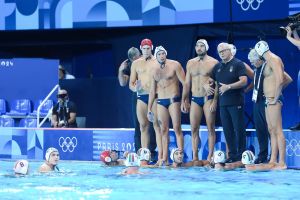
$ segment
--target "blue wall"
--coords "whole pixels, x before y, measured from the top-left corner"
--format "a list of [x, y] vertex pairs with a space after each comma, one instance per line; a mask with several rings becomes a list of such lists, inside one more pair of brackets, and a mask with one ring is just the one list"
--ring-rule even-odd
[[[3, 65], [0, 66], [0, 78], [1, 82], [0, 87], [0, 98], [5, 99], [8, 103], [16, 99], [22, 99], [26, 98], [35, 101], [45, 98], [48, 94], [58, 83], [58, 60], [40, 59], [24, 59], [0, 59], [0, 63], [8, 63], [9, 66]], [[54, 99], [55, 95], [51, 97]]]
[[[2, 138], [0, 141], [0, 158], [17, 159], [27, 159], [44, 160], [44, 156], [47, 148], [54, 147], [58, 149], [62, 160], [99, 160], [100, 151], [101, 152], [108, 149], [119, 151], [122, 156], [124, 151], [134, 152], [134, 132], [133, 130], [99, 129], [88, 129], [80, 130], [72, 129], [68, 130], [56, 129], [40, 129], [0, 128], [0, 134]], [[284, 132], [287, 142], [286, 151], [287, 153], [286, 158], [287, 166], [291, 168], [300, 168], [300, 152], [298, 146], [300, 139], [300, 132]], [[208, 133], [206, 127], [201, 127], [202, 132], [199, 132], [202, 142], [199, 146], [199, 159], [206, 159], [208, 154], [208, 143], [207, 139]], [[183, 130], [184, 140], [184, 161], [192, 161], [191, 135], [189, 130]], [[258, 150], [258, 142], [254, 132], [248, 132], [247, 143], [247, 149], [251, 149], [257, 156]], [[217, 130], [216, 135], [217, 135], [216, 139], [215, 150], [221, 150], [225, 151], [226, 148], [224, 135], [222, 130]], [[170, 139], [169, 150], [176, 147], [176, 138], [174, 132], [170, 130]]]

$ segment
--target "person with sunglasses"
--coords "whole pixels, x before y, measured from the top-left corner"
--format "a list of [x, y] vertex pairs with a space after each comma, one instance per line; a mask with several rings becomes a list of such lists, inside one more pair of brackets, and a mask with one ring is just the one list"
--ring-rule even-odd
[[51, 126], [54, 128], [77, 128], [76, 117], [77, 112], [77, 108], [75, 103], [69, 100], [69, 97], [67, 91], [63, 89], [60, 89], [57, 96], [58, 100], [57, 104], [55, 104], [52, 111], [52, 115]]

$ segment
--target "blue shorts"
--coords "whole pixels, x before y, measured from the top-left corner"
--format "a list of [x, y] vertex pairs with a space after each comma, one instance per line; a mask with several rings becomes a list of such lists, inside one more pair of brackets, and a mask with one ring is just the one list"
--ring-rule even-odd
[[[270, 98], [266, 97], [265, 100], [265, 107], [266, 107], [270, 104], [268, 103], [274, 99], [275, 98]], [[279, 99], [276, 101], [279, 103], [282, 105], [283, 105], [283, 101], [284, 99], [283, 95], [280, 95]]]
[[214, 98], [214, 96], [212, 95], [209, 96], [199, 97], [192, 96], [191, 101], [195, 102], [197, 104], [201, 107], [203, 107], [205, 103], [209, 100]]
[[137, 99], [140, 100], [146, 104], [148, 104], [149, 94], [144, 94], [142, 95], [137, 95]]
[[180, 100], [182, 99], [178, 96], [176, 97], [165, 99], [157, 99], [157, 104], [161, 105], [168, 109], [168, 107], [173, 103], [182, 101]]

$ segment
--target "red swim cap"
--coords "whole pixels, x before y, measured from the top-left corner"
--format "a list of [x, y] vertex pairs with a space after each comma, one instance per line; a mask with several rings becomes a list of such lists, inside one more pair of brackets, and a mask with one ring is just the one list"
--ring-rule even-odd
[[100, 154], [100, 160], [105, 163], [108, 163], [112, 161], [110, 155], [110, 151], [108, 150], [104, 151]]
[[150, 46], [153, 51], [153, 45], [151, 40], [146, 38], [147, 39], [144, 39], [142, 40], [140, 45], [140, 49], [142, 49], [143, 46], [146, 45]]

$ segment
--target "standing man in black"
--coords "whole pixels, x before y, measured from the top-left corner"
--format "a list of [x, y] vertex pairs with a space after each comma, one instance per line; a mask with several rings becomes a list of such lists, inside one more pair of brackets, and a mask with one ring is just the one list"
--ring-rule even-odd
[[57, 128], [77, 128], [76, 118], [77, 112], [77, 108], [75, 103], [69, 100], [69, 97], [67, 91], [63, 89], [59, 89], [57, 97], [58, 99], [58, 103], [53, 107], [52, 112], [52, 118], [51, 123], [52, 127]]
[[[119, 68], [118, 75], [118, 79], [121, 87], [125, 87], [127, 84], [129, 80], [131, 69], [131, 65], [133, 61], [141, 57], [140, 51], [137, 48], [131, 47], [128, 51], [128, 59], [122, 62]], [[135, 142], [135, 150], [138, 151], [141, 147], [141, 137], [140, 126], [137, 117], [136, 113], [137, 95], [136, 93], [133, 93], [132, 98], [132, 110], [134, 122], [135, 130], [134, 140]], [[150, 150], [152, 155], [156, 155], [154, 153], [156, 148], [156, 144], [155, 133], [152, 122], [151, 124], [150, 122], [149, 134], [150, 132]]]
[[[222, 61], [216, 64], [212, 72], [211, 77], [217, 83], [218, 87], [219, 96], [220, 116], [227, 145], [228, 145], [228, 153], [229, 157], [226, 159], [225, 163], [230, 163], [242, 160], [241, 159], [242, 155], [246, 148], [246, 135], [244, 121], [244, 92], [243, 87], [247, 84], [247, 80], [246, 69], [242, 61], [233, 57], [229, 43], [220, 43], [217, 48], [220, 57]], [[206, 87], [206, 91], [210, 94], [214, 94], [214, 89], [211, 87]]]
[[255, 68], [255, 73], [253, 81], [254, 86], [253, 91], [252, 97], [253, 105], [253, 118], [256, 130], [256, 134], [258, 139], [259, 147], [259, 151], [260, 149], [258, 156], [254, 162], [255, 164], [266, 163], [268, 160], [268, 140], [270, 133], [269, 133], [266, 119], [265, 110], [265, 99], [263, 93], [263, 81], [264, 77], [263, 72], [265, 65], [264, 60], [260, 59], [260, 57], [255, 50], [256, 49], [252, 49], [248, 54], [248, 58], [250, 62]]

